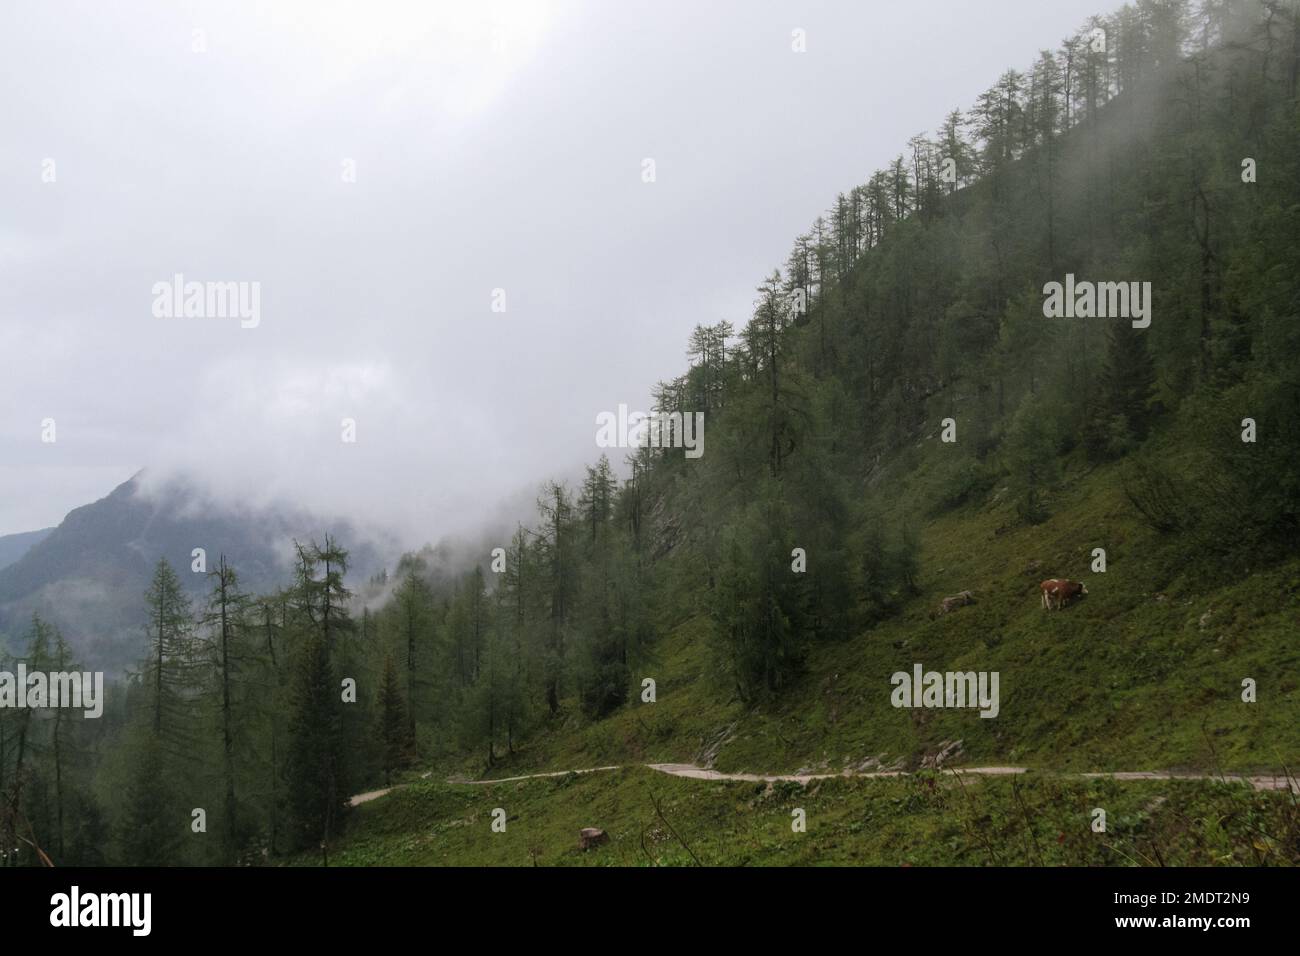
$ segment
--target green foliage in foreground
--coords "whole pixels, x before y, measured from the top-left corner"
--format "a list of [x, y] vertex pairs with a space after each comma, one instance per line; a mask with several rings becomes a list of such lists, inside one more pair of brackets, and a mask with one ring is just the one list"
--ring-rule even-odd
[[[1069, 865], [1293, 865], [1300, 860], [1300, 811], [1284, 792], [1255, 793], [1245, 786], [1202, 782], [1127, 782], [1072, 780], [1029, 773], [1021, 778], [966, 777], [960, 782], [950, 774], [878, 779], [833, 779], [809, 783], [724, 783], [674, 778], [642, 767], [484, 786], [417, 782], [359, 807], [355, 824], [331, 857], [331, 865], [594, 865], [598, 866], [779, 865]], [[580, 828], [600, 826], [609, 834], [609, 843], [583, 853], [577, 847]], [[506, 832], [491, 832], [492, 811], [499, 807], [507, 811]], [[1093, 809], [1106, 809], [1106, 833], [1092, 832]], [[807, 832], [792, 832], [792, 810], [806, 811]]]

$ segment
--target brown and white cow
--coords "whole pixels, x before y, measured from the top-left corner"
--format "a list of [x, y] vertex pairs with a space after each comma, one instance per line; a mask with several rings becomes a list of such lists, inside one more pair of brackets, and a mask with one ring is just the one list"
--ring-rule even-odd
[[1042, 605], [1045, 610], [1058, 610], [1088, 593], [1086, 585], [1064, 579], [1048, 579], [1040, 583]]

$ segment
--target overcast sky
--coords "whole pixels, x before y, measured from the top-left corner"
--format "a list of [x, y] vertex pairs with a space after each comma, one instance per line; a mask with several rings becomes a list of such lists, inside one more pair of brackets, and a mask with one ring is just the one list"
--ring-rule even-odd
[[[694, 324], [748, 320], [755, 288], [820, 212], [956, 107], [964, 109], [1008, 67], [1021, 68], [1110, 3], [1105, 0], [932, 0], [926, 3], [607, 0], [586, 3], [358, 2], [66, 3], [6, 3], [0, 16], [0, 512], [0, 535], [57, 524], [69, 509], [101, 497], [139, 468], [192, 471], [220, 494], [251, 503], [281, 494], [302, 506], [396, 527], [411, 545], [472, 526], [500, 500], [596, 458], [595, 415], [622, 404], [645, 409], [652, 384], [685, 369], [685, 342]], [[246, 329], [238, 317], [156, 317], [154, 287], [180, 273], [186, 281], [259, 283], [260, 323]], [[341, 419], [356, 419], [356, 443], [341, 441]], [[793, 30], [806, 31], [806, 53], [792, 51]], [[42, 420], [53, 418], [56, 441], [42, 442]], [[492, 311], [493, 289], [505, 289], [505, 312]], [[655, 182], [643, 182], [643, 160], [655, 160]]]

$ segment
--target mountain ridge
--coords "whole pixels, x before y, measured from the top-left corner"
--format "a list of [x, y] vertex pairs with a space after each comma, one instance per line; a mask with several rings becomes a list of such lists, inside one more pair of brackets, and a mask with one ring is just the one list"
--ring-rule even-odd
[[7, 567], [20, 559], [33, 547], [54, 531], [56, 527], [52, 526], [31, 531], [14, 533], [0, 536], [0, 569]]
[[[144, 594], [158, 560], [166, 559], [178, 573], [184, 589], [197, 610], [211, 586], [207, 576], [223, 553], [248, 588], [264, 593], [291, 580], [294, 540], [305, 542], [329, 532], [348, 541], [353, 560], [351, 579], [358, 582], [381, 570], [392, 545], [373, 542], [348, 521], [328, 521], [300, 510], [274, 506], [242, 509], [210, 499], [190, 480], [180, 476], [147, 485], [143, 469], [96, 501], [75, 508], [6, 566], [0, 566], [0, 638], [7, 637], [12, 651], [34, 612], [63, 629], [73, 650], [90, 666], [116, 673], [133, 663], [143, 648]], [[197, 548], [203, 548], [203, 570], [195, 570]]]

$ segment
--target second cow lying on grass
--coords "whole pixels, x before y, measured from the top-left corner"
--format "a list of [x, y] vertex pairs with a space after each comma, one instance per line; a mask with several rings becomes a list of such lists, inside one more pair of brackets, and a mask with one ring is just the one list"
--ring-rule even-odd
[[1042, 598], [1042, 605], [1045, 610], [1059, 610], [1064, 606], [1088, 594], [1087, 588], [1084, 584], [1063, 579], [1049, 579], [1041, 582], [1040, 587]]

